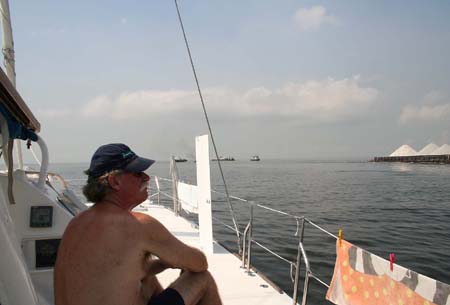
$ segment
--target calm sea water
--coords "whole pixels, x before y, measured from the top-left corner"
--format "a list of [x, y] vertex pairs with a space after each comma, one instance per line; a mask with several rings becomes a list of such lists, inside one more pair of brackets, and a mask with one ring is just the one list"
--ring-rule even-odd
[[[337, 236], [339, 228], [343, 229], [345, 239], [375, 254], [388, 259], [390, 253], [395, 253], [398, 264], [450, 284], [450, 165], [397, 164], [358, 162], [332, 162], [280, 160], [264, 160], [259, 162], [242, 161], [224, 162], [223, 167], [229, 191], [233, 195], [298, 216], [305, 216]], [[295, 262], [298, 240], [295, 236], [297, 225], [294, 219], [256, 207], [254, 211], [254, 239], [289, 260]], [[308, 225], [306, 229], [304, 241], [313, 272], [326, 282], [330, 282], [333, 271], [335, 256], [335, 239]], [[255, 245], [252, 249], [254, 255], [253, 264], [284, 290], [292, 295], [293, 285], [290, 279], [290, 264], [268, 254]], [[88, 164], [54, 164], [52, 170], [61, 173], [80, 196], [84, 178], [82, 171]], [[222, 196], [213, 195], [213, 216], [228, 224], [232, 225], [228, 205]], [[231, 249], [236, 249], [236, 238], [232, 231], [217, 223], [214, 227], [215, 238]], [[326, 289], [313, 279], [310, 288], [309, 304], [328, 304], [324, 299]], [[241, 232], [249, 219], [249, 204], [232, 201]], [[180, 178], [188, 182], [195, 183], [195, 163], [177, 163]], [[150, 174], [169, 178], [169, 162], [157, 162], [151, 169]], [[212, 188], [221, 191], [223, 187], [216, 163], [211, 163]], [[165, 201], [170, 207], [171, 201]]]

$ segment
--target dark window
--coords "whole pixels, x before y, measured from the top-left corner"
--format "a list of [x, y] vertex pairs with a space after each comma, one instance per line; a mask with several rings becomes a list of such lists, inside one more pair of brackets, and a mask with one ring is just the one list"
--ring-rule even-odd
[[30, 220], [30, 227], [51, 227], [52, 225], [53, 213], [53, 207], [51, 206], [33, 206], [31, 207]]
[[44, 240], [35, 240], [36, 260], [36, 268], [54, 267], [56, 260], [57, 252], [61, 239], [48, 239]]

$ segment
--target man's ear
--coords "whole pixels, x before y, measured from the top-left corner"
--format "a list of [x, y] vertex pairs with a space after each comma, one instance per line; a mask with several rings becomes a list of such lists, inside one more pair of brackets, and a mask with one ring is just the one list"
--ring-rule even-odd
[[121, 180], [119, 175], [112, 174], [107, 177], [108, 183], [111, 188], [117, 191], [120, 188]]

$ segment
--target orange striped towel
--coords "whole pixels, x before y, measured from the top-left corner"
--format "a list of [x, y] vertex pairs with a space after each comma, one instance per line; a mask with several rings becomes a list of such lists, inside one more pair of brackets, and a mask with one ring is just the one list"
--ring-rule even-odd
[[450, 305], [450, 286], [395, 264], [392, 272], [390, 269], [390, 262], [353, 245], [343, 239], [340, 246], [339, 239], [336, 244], [337, 257], [333, 277], [329, 288], [326, 295], [326, 299], [339, 305]]

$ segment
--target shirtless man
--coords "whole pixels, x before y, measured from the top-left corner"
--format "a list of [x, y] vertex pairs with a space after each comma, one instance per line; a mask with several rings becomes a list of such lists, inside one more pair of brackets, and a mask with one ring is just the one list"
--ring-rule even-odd
[[[150, 178], [144, 171], [155, 161], [139, 157], [124, 144], [108, 144], [97, 149], [92, 158], [90, 167], [86, 172], [89, 178], [83, 191], [88, 200], [95, 203], [92, 207], [73, 218], [66, 229], [59, 248], [54, 275], [55, 305], [160, 305], [222, 304], [214, 280], [209, 272], [206, 257], [202, 252], [181, 242], [175, 237], [157, 220], [145, 214], [130, 211], [148, 197], [147, 188]], [[178, 268], [182, 270], [181, 274], [168, 288], [163, 289], [155, 275], [168, 268]]]

